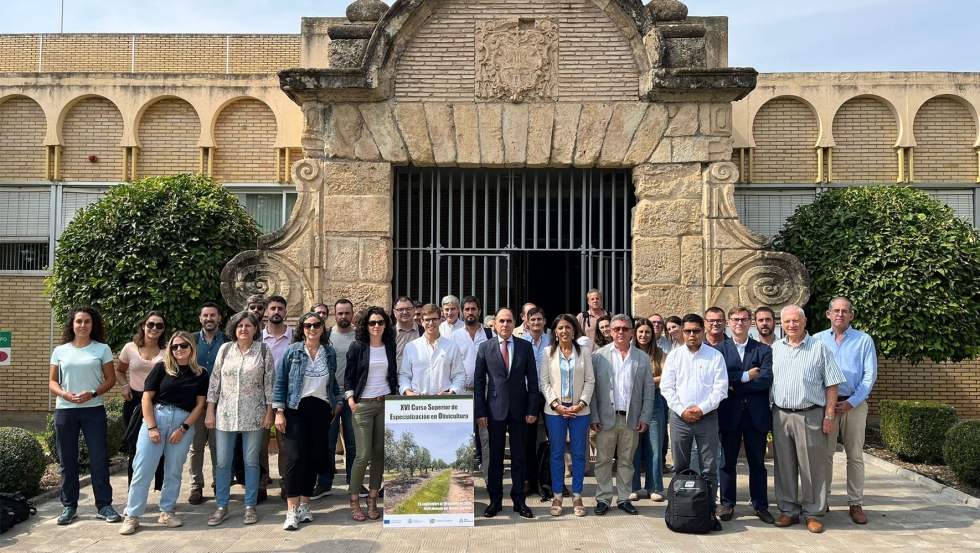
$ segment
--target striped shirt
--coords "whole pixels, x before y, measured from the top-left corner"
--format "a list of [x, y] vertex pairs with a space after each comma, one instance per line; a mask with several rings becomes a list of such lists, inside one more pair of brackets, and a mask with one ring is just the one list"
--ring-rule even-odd
[[830, 350], [818, 340], [806, 333], [802, 342], [795, 348], [790, 345], [787, 338], [777, 340], [773, 345], [773, 382], [770, 392], [770, 400], [778, 407], [790, 409], [805, 409], [815, 405], [826, 406], [826, 388], [846, 382], [845, 378]]

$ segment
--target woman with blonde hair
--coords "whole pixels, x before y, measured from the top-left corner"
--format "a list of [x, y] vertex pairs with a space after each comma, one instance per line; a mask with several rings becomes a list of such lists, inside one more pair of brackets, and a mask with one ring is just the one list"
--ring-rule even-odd
[[209, 382], [208, 374], [197, 363], [196, 342], [189, 332], [180, 331], [171, 336], [164, 360], [157, 363], [146, 378], [142, 399], [143, 423], [139, 434], [132, 481], [130, 486], [125, 519], [119, 533], [125, 535], [134, 533], [139, 526], [139, 517], [144, 514], [151, 480], [161, 457], [164, 457], [164, 480], [159, 502], [160, 512], [158, 522], [168, 527], [178, 527], [183, 524], [174, 511], [179, 494], [183, 469], [195, 432], [194, 424], [204, 411]]

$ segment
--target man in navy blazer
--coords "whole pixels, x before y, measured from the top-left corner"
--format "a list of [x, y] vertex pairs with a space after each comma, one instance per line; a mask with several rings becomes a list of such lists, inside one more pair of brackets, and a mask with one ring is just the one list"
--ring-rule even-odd
[[[501, 308], [496, 315], [494, 324], [497, 336], [484, 342], [478, 349], [474, 373], [474, 412], [478, 425], [488, 429], [489, 437], [489, 467], [487, 487], [491, 502], [483, 514], [489, 518], [500, 512], [503, 492], [503, 466], [506, 435], [509, 431], [511, 444], [524, 444], [527, 425], [537, 421], [539, 390], [536, 363], [533, 349], [529, 341], [513, 338], [515, 318], [510, 308]], [[533, 512], [526, 506], [523, 485], [525, 478], [525, 456], [523, 447], [511, 447], [511, 497], [514, 504], [514, 511], [524, 518], [533, 518]]]
[[746, 307], [739, 306], [728, 310], [728, 324], [733, 336], [713, 347], [723, 354], [727, 367], [730, 387], [728, 397], [720, 403], [718, 412], [723, 458], [720, 474], [721, 507], [718, 513], [720, 518], [725, 521], [731, 520], [736, 502], [736, 467], [740, 448], [744, 439], [746, 457], [749, 467], [749, 483], [751, 504], [755, 515], [768, 524], [774, 523], [774, 518], [768, 510], [767, 479], [767, 470], [765, 466], [765, 452], [768, 433], [772, 430], [772, 418], [769, 400], [769, 391], [773, 381], [772, 364], [772, 349], [748, 336], [752, 314]]

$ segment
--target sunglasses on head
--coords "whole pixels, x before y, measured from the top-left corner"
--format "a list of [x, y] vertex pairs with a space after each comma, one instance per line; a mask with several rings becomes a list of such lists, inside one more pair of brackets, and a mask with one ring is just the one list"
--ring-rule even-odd
[[303, 326], [306, 330], [316, 329], [320, 329], [323, 325], [324, 323], [319, 321], [318, 322], [308, 323], [304, 323]]
[[367, 323], [368, 326], [384, 326], [385, 322], [382, 320], [369, 320]]
[[186, 342], [181, 342], [183, 343], [175, 343], [171, 344], [170, 348], [174, 351], [188, 349], [190, 348], [190, 344]]
[[145, 327], [149, 329], [159, 329], [161, 330], [165, 328], [165, 323], [147, 322], [146, 321], [145, 326]]

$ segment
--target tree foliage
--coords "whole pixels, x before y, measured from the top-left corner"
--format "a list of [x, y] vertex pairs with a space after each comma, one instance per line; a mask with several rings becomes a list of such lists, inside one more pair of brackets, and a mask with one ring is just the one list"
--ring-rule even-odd
[[452, 465], [454, 469], [468, 471], [474, 470], [475, 464], [475, 438], [471, 435], [467, 444], [460, 445], [455, 452], [456, 458]]
[[869, 333], [875, 340], [880, 353], [887, 358], [905, 358], [914, 365], [926, 359], [955, 362], [976, 358], [980, 351], [980, 233], [966, 222], [956, 217], [950, 208], [919, 190], [894, 186], [870, 186], [835, 189], [821, 194], [813, 204], [799, 207], [775, 240], [775, 248], [793, 254], [806, 266], [811, 275], [810, 320], [814, 332], [830, 326], [823, 314], [833, 296], [847, 296], [858, 310], [854, 326]]
[[82, 304], [92, 305], [100, 310], [106, 322], [108, 343], [115, 352], [129, 341], [141, 317], [150, 310], [159, 310], [168, 318], [169, 330], [197, 328], [200, 303], [214, 300], [224, 307], [220, 291], [220, 274], [225, 264], [241, 251], [255, 247], [259, 231], [252, 217], [238, 204], [236, 197], [211, 178], [201, 175], [182, 175], [151, 177], [135, 182], [112, 187], [98, 202], [80, 211], [60, 236], [53, 273], [48, 280], [48, 289], [55, 312], [61, 322], [71, 307]]

